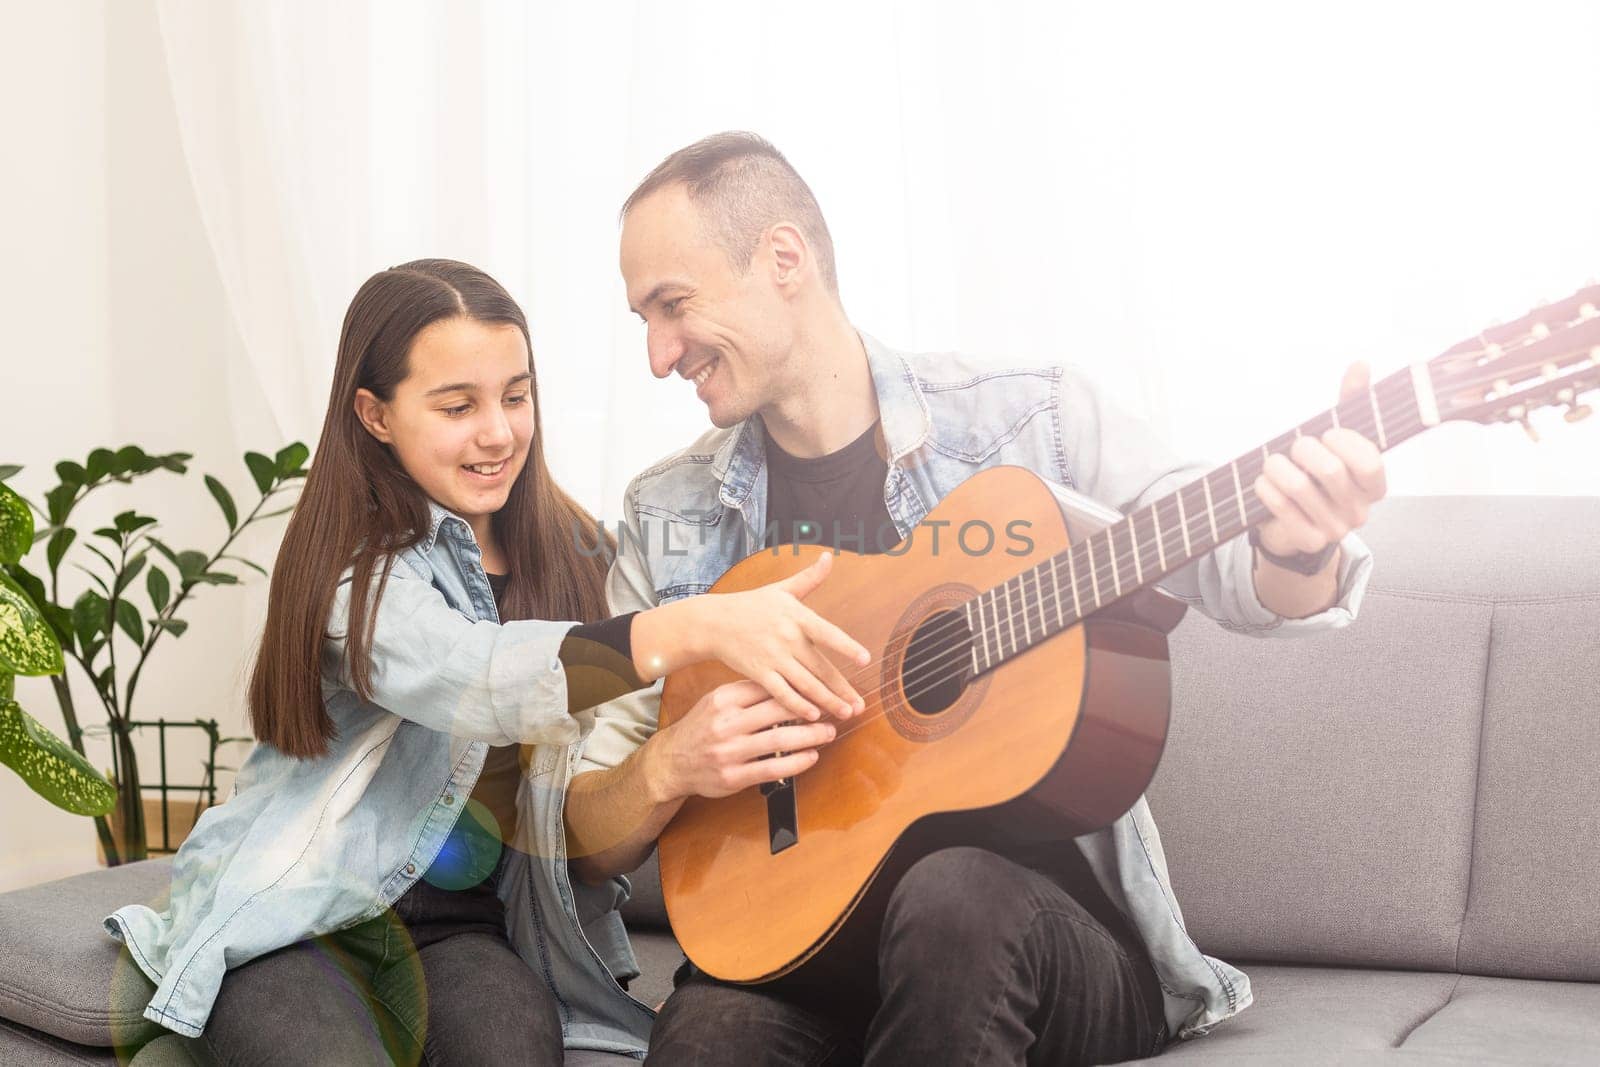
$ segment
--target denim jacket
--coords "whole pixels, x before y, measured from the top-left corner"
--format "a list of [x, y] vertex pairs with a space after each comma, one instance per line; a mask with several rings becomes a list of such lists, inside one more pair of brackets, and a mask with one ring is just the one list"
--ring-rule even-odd
[[359, 699], [346, 678], [342, 624], [347, 617], [351, 583], [340, 583], [322, 663], [324, 701], [338, 732], [324, 757], [293, 759], [270, 745], [258, 744], [243, 763], [228, 802], [205, 812], [174, 859], [170, 906], [160, 914], [142, 905], [125, 905], [104, 922], [157, 987], [144, 1016], [185, 1036], [199, 1036], [227, 970], [278, 948], [374, 919], [411, 887], [436, 857], [478, 779], [489, 745], [526, 744], [516, 831], [498, 882], [512, 947], [555, 994], [567, 1046], [641, 1055], [654, 1015], [617, 984], [639, 973], [617, 909], [628, 893], [625, 878], [594, 887], [570, 881], [565, 858], [563, 800], [594, 710], [570, 715], [560, 644], [575, 622], [515, 621], [500, 625], [478, 547], [466, 522], [433, 504], [428, 536], [398, 556], [377, 609], [372, 648], [372, 702]]
[[[1024, 466], [1049, 483], [1068, 517], [1101, 525], [1173, 491], [1210, 469], [1177, 462], [1143, 425], [1109, 404], [1083, 376], [1061, 366], [999, 368], [954, 354], [911, 355], [893, 351], [863, 334], [888, 456], [884, 502], [902, 537], [908, 536], [949, 491], [980, 470], [1001, 465]], [[763, 429], [757, 417], [730, 428], [712, 431], [639, 475], [628, 487], [618, 556], [607, 579], [612, 611], [636, 610], [705, 591], [732, 565], [763, 547], [767, 490]], [[1143, 797], [1111, 827], [1075, 839], [1104, 890], [1140, 933], [1161, 979], [1168, 1033], [1192, 1038], [1245, 1008], [1253, 997], [1244, 973], [1201, 952], [1188, 935], [1170, 883], [1157, 827]], [[1355, 536], [1344, 538], [1336, 606], [1306, 619], [1286, 619], [1266, 609], [1254, 594], [1251, 548], [1239, 537], [1162, 580], [1162, 590], [1193, 605], [1230, 630], [1272, 637], [1343, 627], [1353, 620], [1371, 569], [1371, 553]], [[577, 772], [615, 766], [654, 732], [660, 686], [601, 705]]]

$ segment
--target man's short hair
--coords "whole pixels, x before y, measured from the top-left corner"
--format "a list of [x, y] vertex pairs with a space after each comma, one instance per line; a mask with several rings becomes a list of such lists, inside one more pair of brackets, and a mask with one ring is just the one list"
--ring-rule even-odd
[[816, 257], [822, 279], [831, 293], [838, 294], [837, 276], [831, 237], [819, 206], [809, 187], [774, 145], [752, 132], [731, 131], [711, 135], [671, 154], [654, 169], [627, 198], [620, 213], [624, 218], [637, 203], [665, 186], [682, 183], [712, 237], [725, 252], [734, 268], [741, 273], [749, 268], [758, 237], [773, 224], [789, 221], [800, 229]]

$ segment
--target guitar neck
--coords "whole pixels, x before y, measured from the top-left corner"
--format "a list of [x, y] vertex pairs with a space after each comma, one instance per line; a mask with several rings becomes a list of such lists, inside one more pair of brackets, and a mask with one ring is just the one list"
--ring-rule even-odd
[[1070, 548], [980, 594], [966, 605], [967, 621], [973, 635], [973, 673], [982, 673], [1080, 622], [1098, 610], [1152, 584], [1272, 516], [1251, 488], [1272, 453], [1287, 452], [1299, 436], [1318, 436], [1335, 426], [1354, 429], [1386, 451], [1438, 422], [1427, 368], [1419, 366], [1392, 374], [1362, 394], [1346, 400], [1242, 456], [1073, 544]]

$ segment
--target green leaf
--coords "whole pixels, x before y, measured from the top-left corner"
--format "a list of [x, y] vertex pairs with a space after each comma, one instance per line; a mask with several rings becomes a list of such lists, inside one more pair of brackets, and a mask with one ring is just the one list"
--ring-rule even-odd
[[186, 473], [186, 462], [192, 458], [192, 453], [179, 453], [173, 453], [158, 457], [156, 461], [161, 468], [180, 474]]
[[204, 479], [206, 485], [222, 512], [231, 533], [237, 525], [237, 512], [233, 499], [228, 491], [218, 479], [208, 474]]
[[120, 600], [116, 602], [116, 622], [134, 643], [142, 646], [145, 634], [143, 622], [137, 609], [130, 601]]
[[214, 585], [226, 585], [239, 584], [239, 578], [235, 575], [226, 572], [211, 570], [195, 576], [196, 582]]
[[90, 482], [98, 481], [110, 473], [116, 457], [109, 449], [97, 448], [90, 452], [87, 460], [86, 471]]
[[270, 577], [269, 572], [264, 568], [258, 564], [252, 561], [236, 555], [225, 555], [219, 558], [236, 562], [251, 568], [259, 573], [264, 577]]
[[[103, 561], [114, 576], [117, 571], [117, 566], [106, 553], [92, 543], [86, 543], [84, 547]], [[117, 535], [115, 530], [96, 530], [97, 535], [108, 537], [115, 540]]]
[[162, 541], [152, 536], [148, 538], [152, 546], [164, 555], [175, 567], [179, 567], [179, 562], [177, 554], [168, 546]]
[[47, 547], [47, 562], [52, 573], [57, 570], [63, 557], [77, 536], [75, 529], [68, 527], [60, 527], [52, 536]]
[[106, 642], [104, 639], [98, 639], [89, 643], [83, 650], [83, 661], [87, 664], [92, 665], [97, 655], [104, 649]]
[[174, 637], [180, 637], [188, 629], [189, 623], [183, 620], [174, 618], [158, 620], [154, 624], [154, 628], [171, 632]]
[[254, 452], [245, 452], [244, 459], [260, 492], [265, 493], [270, 490], [277, 476], [277, 466], [275, 462], [262, 454]]
[[275, 459], [276, 472], [279, 477], [286, 478], [299, 472], [310, 455], [310, 450], [302, 442], [293, 442], [277, 452]]
[[114, 520], [115, 527], [118, 532], [124, 534], [130, 534], [144, 527], [155, 524], [157, 520], [153, 517], [140, 515], [132, 510], [119, 513]]
[[0, 464], [0, 481], [4, 481], [12, 477], [24, 469], [22, 466], [10, 464]]
[[106, 596], [110, 597], [110, 589], [106, 582], [98, 574], [79, 564], [74, 563], [74, 566], [88, 576], [90, 579]]
[[88, 659], [88, 650], [96, 635], [105, 631], [107, 624], [107, 600], [92, 590], [86, 590], [74, 603], [72, 610], [72, 628]]
[[75, 502], [77, 487], [63, 484], [56, 487], [46, 493], [47, 515], [52, 526], [63, 525]]
[[0, 573], [0, 670], [9, 674], [31, 676], [58, 674], [64, 669], [62, 648], [51, 628], [23, 589], [8, 575]]
[[55, 468], [56, 474], [63, 485], [79, 486], [88, 483], [88, 474], [84, 467], [76, 462], [68, 460], [58, 463]]
[[7, 572], [29, 598], [45, 619], [64, 647], [70, 647], [73, 638], [70, 610], [54, 603], [49, 597], [42, 581], [19, 563], [5, 568]]
[[115, 451], [112, 466], [112, 474], [122, 474], [136, 470], [147, 458], [143, 449], [134, 445], [129, 445]]
[[175, 562], [179, 569], [181, 579], [186, 583], [195, 581], [204, 571], [208, 562], [208, 557], [202, 552], [191, 550], [176, 553]]
[[13, 700], [0, 698], [0, 761], [17, 773], [32, 790], [57, 807], [75, 814], [93, 816], [108, 814], [116, 804], [116, 791], [106, 779], [63, 741], [47, 730]]
[[32, 513], [25, 501], [8, 486], [0, 482], [0, 563], [7, 564], [19, 562], [32, 546], [34, 529]]
[[114, 669], [109, 665], [94, 678], [95, 686], [102, 698], [109, 701], [112, 690], [112, 685], [114, 678]]
[[113, 589], [113, 594], [119, 596], [134, 580], [144, 567], [147, 561], [147, 552], [140, 552], [129, 560], [126, 566], [116, 577]]
[[165, 572], [158, 567], [152, 566], [147, 576], [147, 591], [155, 611], [159, 613], [165, 609], [170, 599], [170, 582]]
[[0, 700], [9, 699], [14, 698], [14, 676], [7, 673], [0, 672]]

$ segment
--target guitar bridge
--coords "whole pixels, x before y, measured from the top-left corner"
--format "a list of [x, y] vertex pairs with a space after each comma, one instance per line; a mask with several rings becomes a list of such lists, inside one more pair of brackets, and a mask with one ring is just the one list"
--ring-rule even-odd
[[763, 783], [760, 788], [766, 799], [769, 830], [770, 852], [774, 855], [798, 843], [797, 812], [793, 778], [786, 778], [775, 782]]

